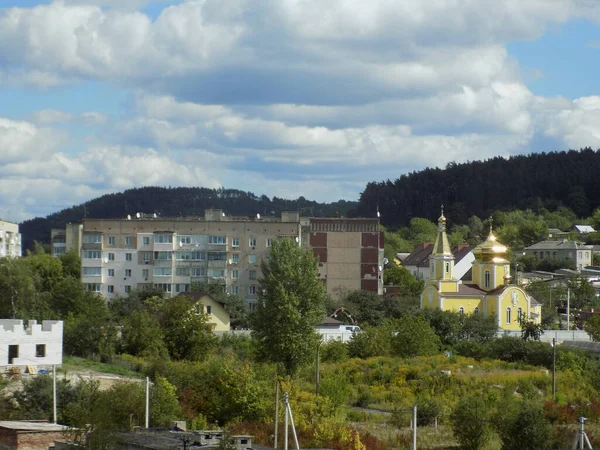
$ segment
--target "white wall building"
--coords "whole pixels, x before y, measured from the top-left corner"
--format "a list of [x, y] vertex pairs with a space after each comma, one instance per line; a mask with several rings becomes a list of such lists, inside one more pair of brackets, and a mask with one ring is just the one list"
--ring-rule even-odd
[[5, 257], [19, 257], [22, 255], [21, 236], [18, 224], [1, 220], [0, 221], [0, 258]]
[[63, 342], [63, 321], [46, 320], [39, 324], [35, 320], [31, 320], [25, 325], [22, 320], [12, 319], [0, 319], [0, 366], [34, 366], [41, 365], [46, 366], [62, 364]]

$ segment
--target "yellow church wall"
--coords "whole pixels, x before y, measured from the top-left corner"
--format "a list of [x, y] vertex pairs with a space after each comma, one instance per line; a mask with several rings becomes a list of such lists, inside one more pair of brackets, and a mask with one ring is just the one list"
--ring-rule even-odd
[[483, 305], [481, 299], [448, 297], [444, 297], [444, 310], [451, 311], [460, 312], [460, 307], [464, 308], [463, 312], [466, 314], [474, 314], [475, 308], [479, 308], [479, 314], [483, 314]]
[[[518, 319], [518, 309], [522, 307], [523, 320], [527, 320], [529, 316], [529, 310], [525, 293], [521, 289], [514, 287], [509, 287], [501, 294], [500, 305], [501, 303], [500, 320], [500, 328], [507, 330], [520, 330], [521, 326]], [[507, 321], [508, 317], [507, 312], [508, 307], [511, 309], [510, 322]]]
[[445, 293], [453, 293], [458, 292], [458, 285], [457, 281], [453, 280], [449, 280], [447, 281], [440, 281], [438, 282], [439, 290], [440, 292]]
[[424, 290], [421, 299], [423, 308], [432, 309], [438, 308], [439, 302], [439, 296], [436, 288], [432, 286], [427, 286]]

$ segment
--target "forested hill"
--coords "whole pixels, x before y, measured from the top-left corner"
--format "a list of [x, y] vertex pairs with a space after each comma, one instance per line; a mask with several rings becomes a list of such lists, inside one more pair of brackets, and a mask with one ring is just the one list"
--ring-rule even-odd
[[124, 217], [128, 214], [133, 215], [138, 212], [147, 213], [156, 213], [165, 217], [194, 216], [204, 216], [204, 210], [212, 208], [221, 209], [228, 215], [254, 216], [258, 213], [264, 216], [279, 216], [282, 211], [299, 211], [302, 215], [320, 217], [348, 216], [351, 210], [356, 208], [357, 202], [341, 200], [335, 203], [323, 204], [300, 197], [294, 201], [275, 197], [271, 199], [265, 195], [257, 196], [253, 193], [230, 189], [183, 188], [144, 187], [125, 191], [121, 193], [105, 195], [74, 207], [62, 210], [47, 217], [28, 220], [20, 224], [20, 230], [23, 236], [23, 248], [31, 248], [33, 241], [50, 242], [50, 229], [64, 227], [68, 222], [79, 223], [84, 217], [95, 218], [111, 218]]
[[373, 216], [378, 204], [382, 223], [392, 228], [404, 226], [414, 217], [423, 217], [434, 220], [439, 216], [441, 203], [445, 206], [445, 214], [453, 223], [464, 224], [472, 214], [483, 218], [495, 210], [511, 208], [539, 210], [543, 207], [552, 210], [562, 205], [569, 206], [579, 217], [587, 217], [600, 203], [600, 152], [587, 148], [579, 151], [541, 153], [524, 156], [513, 156], [508, 159], [497, 157], [484, 161], [469, 162], [460, 164], [450, 163], [445, 169], [431, 168], [401, 176], [395, 181], [369, 183], [359, 199], [358, 214], [364, 216]]

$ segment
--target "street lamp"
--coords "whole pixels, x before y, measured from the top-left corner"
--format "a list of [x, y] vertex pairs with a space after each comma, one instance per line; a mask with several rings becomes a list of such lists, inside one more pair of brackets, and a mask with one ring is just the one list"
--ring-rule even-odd
[[552, 358], [552, 391], [553, 399], [556, 399], [556, 340], [555, 336], [552, 340], [553, 353]]

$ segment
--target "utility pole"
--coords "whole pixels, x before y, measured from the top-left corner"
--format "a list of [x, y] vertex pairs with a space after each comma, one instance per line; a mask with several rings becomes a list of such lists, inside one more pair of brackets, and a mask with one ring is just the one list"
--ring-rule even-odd
[[57, 424], [57, 399], [56, 378], [56, 365], [52, 365], [53, 371], [53, 418], [54, 424]]
[[415, 404], [413, 407], [413, 421], [412, 419], [413, 427], [413, 444], [412, 448], [413, 450], [417, 450], [417, 407]]
[[322, 341], [320, 340], [318, 344], [317, 343], [316, 359], [316, 363], [315, 384], [315, 391], [317, 397], [319, 394], [320, 374], [320, 346]]
[[277, 449], [278, 447], [278, 435], [279, 413], [279, 392], [280, 388], [279, 384], [279, 380], [277, 380], [276, 383], [276, 390], [275, 411], [275, 420], [274, 441], [274, 448]]
[[567, 330], [570, 330], [570, 289], [571, 288], [567, 287]]
[[557, 343], [556, 342], [556, 338], [553, 338], [552, 343], [553, 350], [552, 363], [552, 393], [554, 400], [556, 397], [556, 347]]
[[149, 403], [150, 385], [150, 381], [149, 377], [146, 377], [146, 382], [145, 403], [145, 428], [149, 430]]

